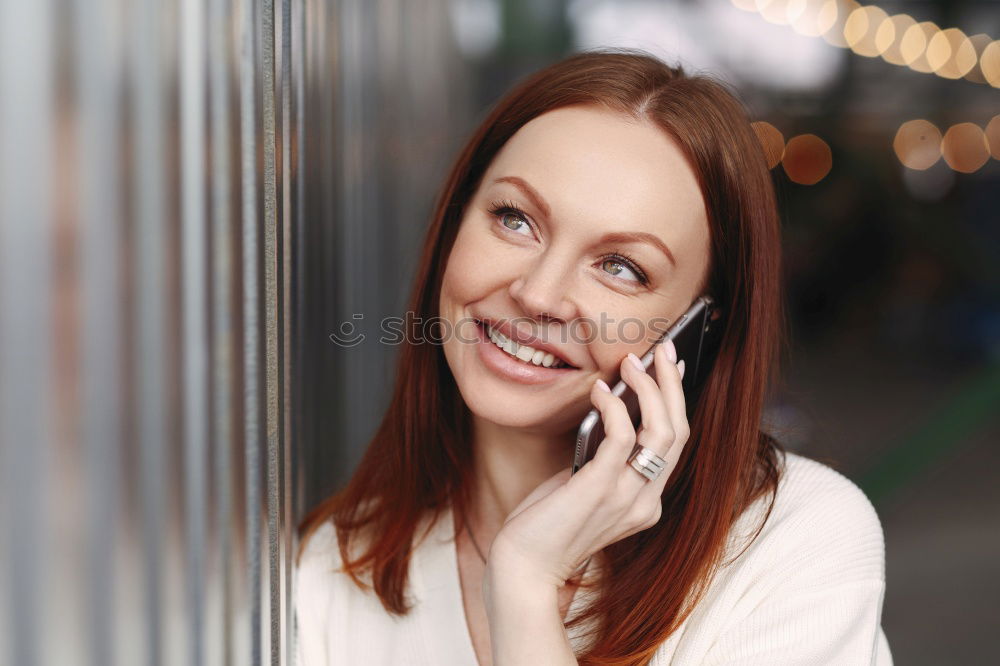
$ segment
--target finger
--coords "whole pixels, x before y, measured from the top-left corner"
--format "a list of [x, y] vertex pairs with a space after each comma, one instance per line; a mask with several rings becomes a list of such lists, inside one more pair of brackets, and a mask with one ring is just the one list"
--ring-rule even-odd
[[[655, 380], [644, 370], [639, 370], [627, 357], [623, 363], [623, 379], [635, 390], [639, 403], [642, 423], [637, 439], [638, 443], [662, 457], [671, 446], [674, 439], [674, 431], [662, 393]], [[629, 467], [627, 455], [622, 470], [620, 483], [633, 497], [649, 482], [646, 478]]]
[[674, 441], [665, 454], [661, 455], [666, 461], [664, 470], [657, 479], [649, 483], [640, 493], [641, 498], [636, 501], [652, 503], [654, 497], [657, 503], [668, 481], [671, 478], [690, 436], [690, 427], [688, 422], [680, 374], [675, 363], [669, 359], [664, 345], [658, 345], [654, 355], [659, 387], [663, 393], [666, 406], [670, 414], [675, 433]]
[[591, 391], [591, 401], [600, 413], [605, 433], [604, 439], [599, 445], [589, 465], [594, 464], [593, 471], [603, 471], [604, 473], [617, 475], [620, 466], [634, 446], [636, 434], [624, 402], [612, 393], [603, 390], [595, 383]]
[[[667, 357], [667, 344], [673, 345], [672, 340], [662, 344], [658, 345], [654, 353], [654, 361], [657, 377], [657, 382], [674, 431], [675, 440], [685, 440], [689, 432], [689, 426], [686, 409], [686, 399], [684, 395], [681, 375], [676, 363]], [[675, 461], [680, 455], [676, 452], [671, 452], [668, 448], [667, 453], [673, 453]], [[667, 457], [662, 452], [660, 456]]]
[[623, 379], [636, 393], [640, 407], [641, 421], [641, 444], [652, 449], [661, 456], [673, 440], [672, 418], [667, 408], [664, 394], [656, 380], [644, 370], [639, 370], [627, 357], [623, 363]]

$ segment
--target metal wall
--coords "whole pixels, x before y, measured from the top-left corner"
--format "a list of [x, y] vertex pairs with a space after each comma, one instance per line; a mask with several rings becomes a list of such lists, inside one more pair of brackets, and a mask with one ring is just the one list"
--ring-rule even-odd
[[[302, 206], [300, 343], [295, 352], [301, 355], [301, 407], [300, 507], [309, 507], [347, 480], [387, 405], [398, 348], [380, 343], [382, 318], [403, 316], [419, 246], [429, 222], [434, 197], [478, 111], [474, 98], [473, 64], [457, 50], [450, 0], [345, 0], [305, 3], [303, 82], [301, 89], [301, 175], [297, 200]], [[336, 337], [364, 339], [353, 347], [334, 343]]]
[[0, 1], [0, 664], [290, 664], [294, 526], [306, 507], [340, 483], [354, 465], [347, 452], [364, 444], [386, 397], [392, 351], [371, 345], [350, 352], [331, 343], [328, 336], [357, 311], [369, 319], [400, 313], [419, 239], [463, 110], [454, 93], [460, 86], [445, 1], [187, 0], [169, 4], [146, 0]]

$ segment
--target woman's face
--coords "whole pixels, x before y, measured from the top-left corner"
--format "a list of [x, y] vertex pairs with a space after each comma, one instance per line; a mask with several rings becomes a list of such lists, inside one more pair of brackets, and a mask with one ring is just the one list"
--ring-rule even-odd
[[[620, 362], [630, 351], [641, 357], [660, 333], [690, 307], [707, 272], [710, 247], [706, 210], [694, 173], [671, 138], [660, 129], [594, 106], [573, 106], [547, 112], [521, 127], [497, 154], [467, 206], [445, 270], [439, 303], [445, 356], [465, 402], [475, 415], [498, 424], [557, 434], [574, 430], [590, 407], [589, 392], [597, 377], [611, 383], [618, 379]], [[540, 352], [525, 360], [531, 349], [521, 347], [519, 359], [493, 344], [483, 322]], [[545, 347], [571, 367], [545, 368]]]

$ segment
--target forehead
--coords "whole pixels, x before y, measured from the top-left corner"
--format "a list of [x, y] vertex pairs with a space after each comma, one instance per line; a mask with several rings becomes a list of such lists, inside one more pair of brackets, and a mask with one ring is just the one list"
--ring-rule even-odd
[[[517, 175], [531, 183], [550, 204], [556, 217], [573, 216], [580, 220], [625, 229], [654, 231], [667, 237], [708, 226], [704, 205], [695, 174], [675, 142], [667, 133], [650, 123], [637, 121], [615, 112], [591, 106], [562, 107], [536, 117], [519, 129], [498, 153], [486, 173], [483, 182], [488, 187], [497, 177]], [[602, 211], [601, 216], [595, 216], [594, 209]]]

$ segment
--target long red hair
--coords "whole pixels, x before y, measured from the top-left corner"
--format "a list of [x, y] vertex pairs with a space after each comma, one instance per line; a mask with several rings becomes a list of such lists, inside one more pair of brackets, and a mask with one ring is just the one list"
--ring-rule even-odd
[[[599, 594], [575, 623], [597, 620], [589, 649], [578, 657], [580, 664], [643, 664], [691, 612], [723, 558], [731, 524], [750, 503], [770, 493], [770, 505], [753, 539], [770, 513], [780, 473], [778, 442], [760, 429], [765, 393], [778, 374], [779, 357], [786, 337], [782, 298], [780, 228], [773, 185], [765, 157], [743, 106], [725, 84], [707, 76], [692, 76], [644, 52], [630, 49], [599, 49], [574, 54], [523, 79], [495, 105], [461, 151], [437, 199], [408, 306], [423, 321], [436, 317], [441, 278], [467, 203], [495, 154], [520, 127], [543, 113], [567, 105], [593, 104], [656, 124], [678, 143], [696, 174], [707, 210], [712, 243], [707, 290], [725, 314], [719, 351], [691, 417], [691, 437], [662, 497], [662, 519], [654, 526], [605, 548]], [[363, 589], [373, 589], [388, 613], [403, 615], [411, 608], [403, 600], [417, 524], [428, 510], [435, 522], [449, 504], [463, 517], [471, 482], [471, 420], [439, 344], [406, 342], [401, 350], [392, 399], [383, 420], [347, 485], [313, 509], [302, 524], [302, 549], [315, 529], [330, 520], [335, 526], [345, 572]], [[352, 557], [352, 543], [362, 543], [361, 552]]]

